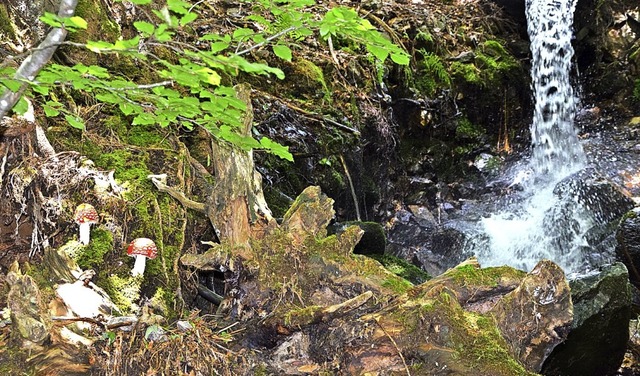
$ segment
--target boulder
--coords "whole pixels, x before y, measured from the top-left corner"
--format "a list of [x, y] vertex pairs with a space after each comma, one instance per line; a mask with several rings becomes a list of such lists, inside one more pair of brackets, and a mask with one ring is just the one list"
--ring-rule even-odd
[[495, 306], [490, 312], [495, 316], [500, 330], [510, 347], [513, 354], [530, 370], [539, 372], [545, 360], [552, 350], [566, 338], [573, 319], [573, 308], [570, 296], [570, 291], [562, 269], [551, 261], [543, 260], [527, 275], [523, 278], [518, 287], [498, 301]]
[[549, 356], [542, 369], [542, 373], [546, 375], [579, 376], [598, 376], [614, 374], [622, 362], [627, 346], [629, 335], [629, 326], [631, 303], [631, 287], [629, 283], [627, 270], [623, 264], [617, 263], [606, 267], [599, 273], [574, 280], [570, 282], [574, 307], [574, 319], [567, 340], [556, 348]]
[[640, 208], [636, 208], [628, 213], [621, 222], [616, 233], [617, 244], [615, 248], [617, 259], [624, 263], [628, 270], [630, 279], [636, 286], [640, 286]]
[[466, 238], [464, 233], [446, 224], [439, 224], [426, 207], [412, 206], [410, 211], [403, 209], [399, 210], [392, 219], [387, 238], [388, 242], [387, 253], [406, 260], [421, 268], [432, 276], [439, 275], [458, 264], [470, 255], [463, 251]]

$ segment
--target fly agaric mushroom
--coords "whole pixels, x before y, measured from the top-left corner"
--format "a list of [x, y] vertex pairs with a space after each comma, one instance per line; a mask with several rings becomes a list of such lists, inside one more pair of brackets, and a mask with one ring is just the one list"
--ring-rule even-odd
[[153, 259], [157, 256], [157, 248], [155, 244], [151, 239], [145, 238], [137, 238], [131, 242], [127, 250], [127, 254], [130, 256], [135, 257], [135, 262], [134, 267], [131, 272], [133, 276], [143, 275], [145, 268], [146, 258]]
[[87, 245], [90, 240], [90, 228], [91, 224], [98, 224], [98, 213], [92, 205], [85, 203], [79, 205], [76, 209], [74, 218], [76, 223], [79, 225], [79, 240], [81, 244]]

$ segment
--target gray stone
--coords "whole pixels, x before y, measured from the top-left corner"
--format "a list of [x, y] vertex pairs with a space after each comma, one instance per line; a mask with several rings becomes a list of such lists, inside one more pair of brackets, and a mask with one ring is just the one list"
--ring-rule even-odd
[[617, 259], [624, 263], [629, 271], [630, 280], [637, 285], [640, 285], [640, 208], [637, 208], [627, 214], [621, 222], [616, 234], [617, 243], [616, 248], [616, 253]]
[[422, 207], [412, 207], [411, 211], [399, 210], [391, 221], [392, 225], [388, 232], [388, 242], [387, 253], [405, 260], [419, 267], [433, 276], [439, 275], [463, 261], [469, 256], [464, 250], [464, 244], [467, 236], [462, 232], [450, 226], [437, 224], [433, 215], [429, 214], [427, 209]]
[[596, 376], [613, 374], [621, 364], [625, 353], [629, 336], [629, 326], [631, 303], [631, 287], [629, 283], [627, 270], [623, 264], [618, 263], [605, 267], [600, 273], [571, 281], [572, 297], [574, 305], [574, 318], [569, 335], [564, 343], [556, 347], [545, 363], [541, 373], [546, 375], [581, 376]]

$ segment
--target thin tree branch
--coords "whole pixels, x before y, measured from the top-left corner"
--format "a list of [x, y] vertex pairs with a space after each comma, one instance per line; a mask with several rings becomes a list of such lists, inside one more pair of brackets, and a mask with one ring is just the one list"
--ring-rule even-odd
[[[4, 117], [10, 109], [12, 109], [19, 100], [27, 86], [27, 82], [32, 82], [44, 66], [49, 62], [60, 43], [66, 38], [67, 32], [64, 28], [53, 28], [47, 35], [44, 41], [41, 42], [37, 49], [33, 51], [31, 55], [26, 58], [18, 69], [14, 76], [16, 80], [24, 81], [19, 90], [15, 92], [7, 89], [0, 98], [0, 119]], [[58, 15], [60, 17], [69, 17], [73, 16], [78, 0], [61, 0]]]
[[238, 52], [236, 52], [236, 55], [240, 56], [245, 54], [253, 50], [269, 43], [273, 40], [278, 38], [296, 29], [296, 27], [291, 26], [267, 38], [263, 41]]

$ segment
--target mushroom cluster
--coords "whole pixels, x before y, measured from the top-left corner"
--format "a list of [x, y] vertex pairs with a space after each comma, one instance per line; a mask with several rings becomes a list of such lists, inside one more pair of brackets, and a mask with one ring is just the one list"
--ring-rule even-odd
[[154, 259], [157, 255], [157, 248], [155, 244], [151, 239], [145, 238], [137, 238], [131, 242], [127, 250], [127, 254], [130, 256], [135, 257], [135, 263], [131, 273], [134, 277], [144, 274], [145, 266], [147, 258]]
[[86, 246], [90, 242], [90, 228], [91, 224], [98, 224], [98, 213], [92, 205], [84, 203], [77, 206], [74, 217], [75, 222], [79, 225], [79, 242]]

